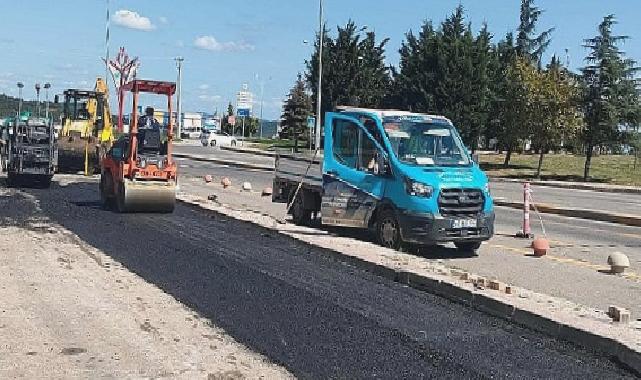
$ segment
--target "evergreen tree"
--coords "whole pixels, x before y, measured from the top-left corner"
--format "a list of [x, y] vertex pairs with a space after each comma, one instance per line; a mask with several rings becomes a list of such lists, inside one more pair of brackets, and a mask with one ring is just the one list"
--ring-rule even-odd
[[475, 150], [479, 139], [489, 122], [489, 106], [492, 99], [490, 84], [493, 55], [491, 43], [491, 35], [485, 25], [478, 36], [474, 36], [470, 25], [465, 23], [464, 8], [460, 5], [441, 25], [440, 30], [435, 30], [431, 22], [426, 22], [418, 36], [408, 32], [400, 50], [399, 72], [394, 75], [395, 84], [394, 91], [395, 106], [401, 108], [418, 112], [437, 113], [447, 116], [459, 129], [466, 144]]
[[586, 58], [588, 65], [582, 69], [582, 76], [584, 87], [583, 111], [585, 120], [585, 128], [582, 135], [586, 156], [584, 171], [584, 180], [588, 180], [590, 171], [591, 161], [595, 147], [604, 144], [611, 143], [620, 139], [619, 125], [637, 125], [639, 121], [639, 93], [635, 79], [635, 75], [638, 70], [633, 60], [626, 58], [618, 45], [629, 37], [613, 35], [612, 28], [616, 22], [613, 15], [607, 15], [598, 27], [599, 34], [593, 38], [585, 39], [585, 47], [591, 51]]
[[298, 153], [298, 143], [301, 136], [307, 136], [307, 119], [312, 113], [312, 107], [310, 98], [305, 89], [305, 83], [300, 73], [296, 82], [290, 91], [286, 102], [283, 107], [283, 112], [281, 118], [281, 137], [294, 138], [294, 150]]
[[233, 116], [235, 115], [234, 110], [234, 108], [231, 102], [228, 105], [228, 107], [227, 112], [222, 116], [224, 116], [221, 121], [221, 131], [227, 133], [231, 135], [235, 133], [234, 132], [235, 126], [230, 124], [229, 121], [229, 116]]
[[516, 51], [519, 56], [525, 59], [530, 63], [540, 66], [543, 54], [550, 44], [550, 37], [555, 28], [548, 29], [537, 35], [536, 34], [536, 25], [543, 11], [534, 5], [534, 0], [521, 0], [520, 17], [520, 22], [517, 30]]
[[[338, 105], [347, 105], [367, 107], [381, 107], [388, 94], [391, 80], [391, 70], [385, 63], [385, 49], [388, 39], [384, 39], [377, 43], [375, 32], [364, 33], [364, 28], [359, 29], [353, 21], [349, 21], [344, 27], [337, 27], [337, 38], [332, 38], [324, 28], [322, 101], [321, 110], [322, 114], [333, 109]], [[306, 79], [308, 85], [312, 92], [312, 101], [316, 104], [316, 98], [318, 75], [318, 37], [315, 44], [315, 50], [310, 59], [306, 61], [307, 68]]]

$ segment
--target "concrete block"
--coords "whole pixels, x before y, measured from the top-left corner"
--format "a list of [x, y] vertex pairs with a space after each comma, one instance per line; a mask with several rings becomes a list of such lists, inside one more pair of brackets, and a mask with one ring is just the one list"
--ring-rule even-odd
[[488, 283], [488, 288], [492, 290], [499, 291], [503, 291], [505, 288], [505, 284], [497, 280], [490, 280]]
[[473, 281], [474, 285], [480, 288], [484, 288], [487, 287], [487, 283], [488, 283], [487, 279], [484, 277], [479, 276]]
[[250, 182], [243, 182], [242, 185], [242, 190], [248, 192], [252, 190], [252, 186]]
[[626, 310], [621, 310], [619, 313], [619, 317], [617, 321], [616, 322], [623, 324], [629, 324], [631, 320], [631, 315], [630, 311]]

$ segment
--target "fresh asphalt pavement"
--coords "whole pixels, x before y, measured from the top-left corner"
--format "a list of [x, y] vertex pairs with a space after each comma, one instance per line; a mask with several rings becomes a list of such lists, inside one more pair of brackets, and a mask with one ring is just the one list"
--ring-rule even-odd
[[[46, 218], [61, 225], [124, 266], [222, 328], [238, 341], [302, 378], [613, 378], [634, 377], [610, 361], [595, 354], [517, 326], [465, 307], [361, 271], [331, 259], [322, 250], [247, 223], [211, 212], [206, 212], [179, 204], [173, 214], [119, 214], [104, 210], [98, 204], [96, 179], [60, 186], [56, 184], [49, 190], [25, 190], [14, 197], [3, 212], [3, 220], [20, 224], [26, 219]], [[38, 206], [30, 209], [19, 205], [28, 203], [21, 193], [35, 197]]]
[[[538, 292], [568, 299], [577, 303], [604, 310], [611, 304], [631, 309], [633, 318], [641, 318], [641, 303], [638, 296], [641, 290], [641, 228], [547, 214], [541, 215], [547, 236], [551, 241], [552, 249], [549, 255], [542, 259], [532, 258], [528, 240], [517, 239], [512, 236], [522, 227], [522, 212], [511, 208], [496, 207], [496, 236], [481, 248], [480, 254], [475, 257], [453, 257], [451, 250], [425, 252], [426, 257], [444, 261], [451, 265], [483, 276], [494, 277], [510, 284]], [[200, 188], [202, 195], [220, 190], [220, 186], [216, 186], [222, 177], [229, 177], [236, 186], [245, 181], [249, 181], [256, 192], [271, 185], [273, 173], [185, 159], [179, 159], [180, 177], [189, 180], [192, 189]], [[615, 276], [604, 273], [608, 257], [613, 251], [627, 254], [631, 264], [628, 277]], [[531, 213], [533, 232], [540, 237], [542, 231], [537, 214]], [[239, 194], [235, 201], [240, 204], [248, 204], [256, 201]], [[202, 179], [207, 174], [214, 176], [214, 186], [207, 187]], [[251, 155], [225, 152], [237, 156], [256, 157]], [[268, 203], [269, 199], [257, 200]], [[264, 209], [270, 206], [261, 204]]]

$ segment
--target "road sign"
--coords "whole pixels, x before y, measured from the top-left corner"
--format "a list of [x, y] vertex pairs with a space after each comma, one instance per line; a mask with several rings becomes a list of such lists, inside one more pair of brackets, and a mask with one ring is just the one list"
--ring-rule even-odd
[[248, 108], [239, 108], [237, 111], [237, 115], [240, 117], [249, 117], [251, 112], [252, 111]]
[[315, 126], [315, 122], [316, 120], [314, 116], [308, 116], [307, 119], [307, 128], [310, 130], [314, 130]]

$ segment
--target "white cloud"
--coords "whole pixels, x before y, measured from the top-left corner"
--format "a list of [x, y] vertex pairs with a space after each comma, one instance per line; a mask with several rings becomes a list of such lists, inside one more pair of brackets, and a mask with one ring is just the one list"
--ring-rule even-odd
[[221, 100], [223, 98], [219, 95], [207, 95], [203, 94], [198, 96], [198, 99], [202, 101], [212, 102], [216, 102]]
[[202, 36], [195, 39], [194, 44], [195, 47], [200, 49], [219, 52], [222, 51], [249, 51], [254, 50], [255, 47], [253, 45], [242, 42], [235, 42], [231, 41], [225, 42], [220, 42], [214, 37], [210, 35]]
[[160, 18], [159, 16], [159, 21], [164, 24], [167, 24], [168, 22], [168, 21], [167, 17], [161, 16]]
[[205, 90], [209, 89], [210, 86], [207, 84], [201, 84], [198, 88], [201, 90]]
[[145, 31], [151, 31], [155, 28], [150, 19], [141, 15], [134, 11], [126, 10], [118, 10], [114, 15], [113, 20], [116, 25], [122, 26], [127, 28]]

